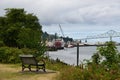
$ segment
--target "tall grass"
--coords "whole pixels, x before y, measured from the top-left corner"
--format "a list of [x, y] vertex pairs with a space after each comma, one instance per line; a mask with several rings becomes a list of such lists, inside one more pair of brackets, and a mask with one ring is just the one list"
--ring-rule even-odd
[[82, 69], [78, 67], [72, 67], [72, 66], [68, 68], [65, 68], [60, 71], [60, 74], [58, 78], [56, 79], [59, 80], [120, 80], [120, 70], [104, 70], [106, 69], [101, 66], [103, 65], [98, 65], [100, 66], [93, 64], [91, 65], [89, 65], [88, 68], [84, 69]]
[[106, 42], [105, 46], [99, 47], [98, 46], [97, 53], [95, 53], [92, 57], [92, 62], [88, 62], [90, 61], [88, 59], [87, 66], [87, 67], [83, 69], [82, 69], [79, 67], [71, 67], [73, 66], [66, 68], [62, 68], [64, 69], [60, 71], [61, 73], [57, 80], [120, 80], [120, 54], [117, 49], [117, 47], [116, 47], [114, 42], [110, 41], [111, 42]]

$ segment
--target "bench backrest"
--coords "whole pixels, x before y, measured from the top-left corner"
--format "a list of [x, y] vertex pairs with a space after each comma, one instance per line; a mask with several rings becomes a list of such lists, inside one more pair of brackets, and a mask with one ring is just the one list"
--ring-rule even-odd
[[23, 65], [24, 64], [29, 64], [36, 65], [37, 63], [37, 62], [36, 58], [32, 55], [20, 55], [20, 57]]

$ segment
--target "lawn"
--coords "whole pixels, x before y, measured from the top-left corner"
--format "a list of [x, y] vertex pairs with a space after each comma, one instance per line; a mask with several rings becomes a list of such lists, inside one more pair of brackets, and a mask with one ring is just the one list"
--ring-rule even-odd
[[54, 80], [58, 73], [58, 72], [50, 70], [48, 70], [48, 68], [46, 73], [41, 71], [37, 72], [31, 72], [27, 71], [23, 72], [21, 70], [21, 65], [19, 64], [0, 64], [0, 80]]

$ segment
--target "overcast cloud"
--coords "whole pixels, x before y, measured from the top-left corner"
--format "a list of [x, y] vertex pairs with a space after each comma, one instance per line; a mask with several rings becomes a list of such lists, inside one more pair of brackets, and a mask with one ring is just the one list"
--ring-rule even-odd
[[[0, 16], [3, 16], [5, 13], [4, 9], [7, 8], [23, 8], [29, 13], [33, 13], [38, 16], [39, 20], [43, 27], [43, 30], [48, 32], [51, 33], [59, 32], [58, 27], [59, 29], [58, 24], [61, 24], [63, 29], [64, 33], [68, 34], [72, 33], [88, 31], [90, 32], [93, 31], [107, 31], [112, 29], [118, 31], [120, 31], [120, 0], [1, 0], [0, 3]], [[70, 36], [72, 37], [74, 37], [75, 36]], [[71, 35], [67, 35], [69, 36]]]

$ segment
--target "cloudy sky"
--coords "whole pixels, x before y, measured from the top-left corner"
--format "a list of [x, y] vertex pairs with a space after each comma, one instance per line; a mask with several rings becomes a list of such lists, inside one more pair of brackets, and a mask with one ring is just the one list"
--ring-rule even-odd
[[4, 16], [5, 12], [5, 10], [3, 9], [10, 8], [23, 8], [29, 13], [33, 13], [39, 18], [40, 22], [40, 25], [41, 23], [43, 27], [42, 29], [47, 32], [51, 34], [58, 33], [58, 35], [62, 35], [59, 26], [60, 23], [62, 28], [62, 29], [66, 37], [67, 36], [74, 38], [74, 39], [84, 37], [91, 35], [100, 34], [106, 32], [110, 30], [120, 31], [120, 0], [1, 0], [0, 3], [0, 16]]

